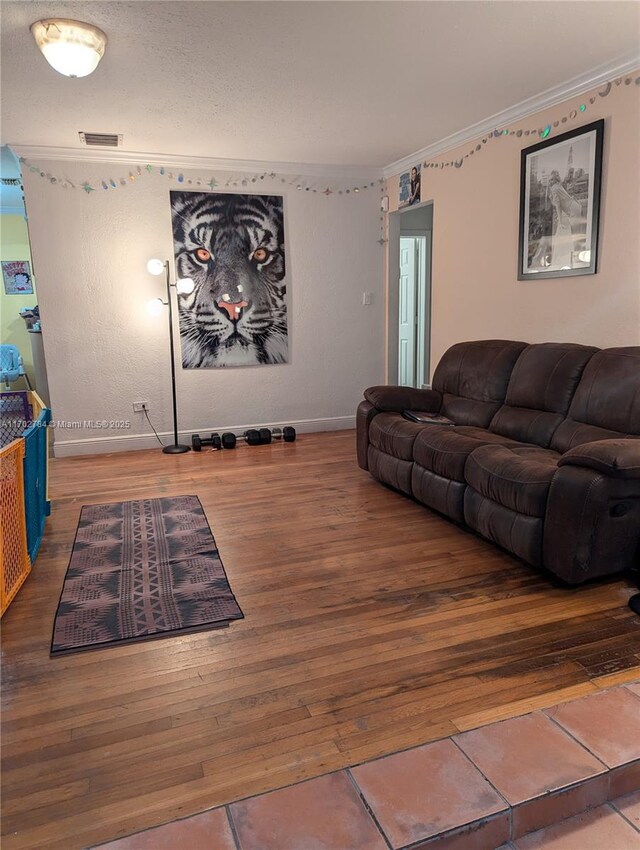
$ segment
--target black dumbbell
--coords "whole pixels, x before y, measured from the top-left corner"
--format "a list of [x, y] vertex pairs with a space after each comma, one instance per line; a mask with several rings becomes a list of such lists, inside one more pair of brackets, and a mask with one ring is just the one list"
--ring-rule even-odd
[[272, 438], [276, 440], [280, 440], [281, 438], [285, 442], [294, 442], [296, 439], [296, 432], [294, 427], [290, 426], [286, 426], [282, 429], [278, 428], [274, 428], [272, 432]]
[[[258, 432], [258, 428], [250, 428], [239, 438], [244, 441], [251, 446], [259, 446], [263, 443], [271, 443], [271, 433], [268, 428], [261, 428]], [[222, 437], [222, 449], [235, 449], [238, 441], [238, 437], [231, 431], [225, 431]], [[262, 433], [269, 430], [268, 434]]]
[[267, 444], [271, 442], [271, 431], [267, 428], [263, 428], [259, 429], [250, 429], [244, 432], [244, 438], [248, 445], [253, 446]]
[[216, 432], [211, 434], [210, 438], [201, 437], [197, 434], [192, 435], [192, 447], [194, 451], [199, 452], [201, 451], [203, 446], [211, 446], [213, 450], [219, 450], [222, 446], [221, 436]]
[[221, 440], [223, 449], [235, 449], [237, 440], [236, 435], [232, 432], [223, 432]]
[[259, 430], [260, 444], [270, 444], [272, 439], [272, 431], [268, 428], [260, 428]]

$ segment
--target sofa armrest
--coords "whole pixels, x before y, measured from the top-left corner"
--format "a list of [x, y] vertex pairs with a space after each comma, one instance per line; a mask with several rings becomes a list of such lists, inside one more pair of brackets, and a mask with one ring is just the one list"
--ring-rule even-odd
[[384, 385], [367, 388], [364, 393], [365, 399], [376, 407], [377, 411], [390, 411], [401, 412], [405, 410], [414, 410], [432, 413], [438, 413], [442, 403], [442, 396], [438, 391], [431, 389], [426, 390], [409, 387]]
[[580, 445], [566, 452], [561, 458], [558, 465], [563, 466], [567, 465], [587, 467], [616, 478], [640, 478], [640, 439], [630, 438], [621, 438], [596, 441]]

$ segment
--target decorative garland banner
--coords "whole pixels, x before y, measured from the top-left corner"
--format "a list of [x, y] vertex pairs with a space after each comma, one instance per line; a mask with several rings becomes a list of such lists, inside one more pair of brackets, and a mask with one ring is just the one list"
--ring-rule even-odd
[[310, 184], [307, 178], [300, 176], [289, 177], [273, 172], [237, 175], [218, 179], [214, 176], [209, 179], [188, 177], [180, 170], [150, 164], [135, 165], [129, 169], [127, 174], [116, 177], [111, 176], [91, 181], [74, 182], [70, 178], [58, 176], [45, 170], [25, 157], [20, 157], [19, 162], [31, 172], [36, 173], [53, 185], [74, 189], [80, 188], [89, 194], [99, 189], [107, 191], [127, 186], [148, 174], [156, 174], [176, 182], [182, 186], [193, 186], [213, 189], [222, 188], [249, 187], [267, 179], [286, 185], [294, 186], [298, 190], [329, 196], [333, 194], [342, 195], [357, 194], [384, 182], [383, 178], [345, 187], [326, 185], [323, 189]]
[[[636, 86], [640, 86], [640, 76], [631, 76], [621, 77], [607, 82], [601, 90], [585, 99], [578, 107], [570, 110], [559, 119], [549, 120], [535, 127], [525, 126], [496, 128], [478, 140], [474, 146], [466, 153], [455, 159], [443, 161], [425, 161], [420, 164], [423, 169], [434, 169], [443, 170], [447, 168], [460, 169], [469, 158], [475, 156], [482, 151], [489, 142], [493, 140], [509, 138], [519, 138], [537, 136], [541, 139], [545, 139], [551, 135], [555, 129], [562, 126], [563, 131], [568, 122], [573, 121], [584, 114], [601, 98], [606, 98], [615, 87], [625, 86], [625, 88], [631, 88], [633, 82]], [[381, 216], [381, 235], [378, 242], [382, 245], [389, 241], [384, 225], [384, 216]]]
[[[66, 177], [59, 176], [45, 170], [25, 157], [20, 157], [19, 161], [24, 168], [46, 180], [52, 185], [75, 189], [82, 189], [88, 196], [99, 188], [106, 191], [128, 186], [149, 175], [156, 175], [176, 182], [179, 186], [207, 188], [212, 191], [218, 188], [227, 189], [240, 187], [260, 189], [265, 192], [264, 181], [276, 182], [282, 185], [295, 186], [296, 190], [326, 196], [358, 195], [362, 191], [373, 190], [377, 184], [380, 188], [381, 200], [385, 193], [386, 181], [382, 178], [346, 187], [338, 185], [317, 186], [309, 183], [307, 178], [300, 175], [292, 177], [283, 175], [272, 171], [252, 174], [232, 175], [225, 178], [218, 173], [218, 179], [212, 175], [209, 179], [205, 178], [185, 176], [183, 171], [150, 164], [138, 165], [129, 168], [128, 173], [117, 177], [111, 176], [91, 181], [75, 182]], [[384, 225], [384, 217], [381, 218], [379, 245], [385, 244]]]
[[509, 128], [495, 129], [479, 141], [465, 154], [454, 160], [436, 162], [426, 161], [422, 163], [422, 168], [431, 168], [442, 169], [450, 167], [461, 168], [466, 160], [482, 150], [489, 141], [506, 137], [515, 137], [519, 138], [537, 135], [541, 139], [547, 138], [553, 130], [585, 113], [597, 100], [608, 96], [612, 90], [613, 86], [630, 86], [633, 82], [640, 86], [640, 76], [637, 76], [634, 81], [632, 75], [607, 82], [604, 88], [595, 95], [590, 96], [587, 101], [580, 104], [578, 108], [573, 109], [559, 119], [552, 121], [546, 122], [541, 126], [524, 128], [520, 127], [516, 129]]

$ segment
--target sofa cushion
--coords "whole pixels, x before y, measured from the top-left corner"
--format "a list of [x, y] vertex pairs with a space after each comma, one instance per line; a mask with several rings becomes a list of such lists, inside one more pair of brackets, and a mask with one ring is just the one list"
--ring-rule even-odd
[[380, 451], [397, 458], [411, 461], [413, 457], [413, 447], [415, 439], [425, 427], [433, 427], [411, 422], [404, 418], [401, 413], [378, 413], [371, 421], [369, 429], [369, 442]]
[[417, 463], [413, 464], [411, 483], [412, 494], [416, 500], [460, 523], [464, 523], [464, 493], [467, 488], [466, 484], [439, 476], [429, 470], [422, 467]]
[[490, 425], [490, 430], [526, 443], [534, 443], [543, 447], [548, 447], [555, 431], [566, 415], [584, 368], [598, 349], [575, 344], [544, 343], [527, 346], [519, 356], [511, 375], [504, 404], [494, 416]]
[[464, 515], [466, 524], [485, 538], [496, 543], [533, 566], [539, 567], [543, 565], [542, 555], [544, 522], [543, 518], [528, 516], [514, 511], [483, 496], [471, 487], [466, 487], [464, 494]]
[[373, 445], [369, 445], [367, 463], [371, 474], [380, 481], [410, 496], [412, 495], [411, 482], [412, 470], [414, 466], [413, 462], [399, 459], [377, 449]]
[[485, 340], [456, 344], [447, 350], [438, 364], [433, 377], [433, 388], [443, 395], [443, 403], [439, 412], [460, 425], [487, 427], [504, 400], [512, 370], [522, 350], [526, 347], [526, 343], [502, 340]]
[[470, 426], [434, 426], [425, 426], [415, 441], [413, 448], [413, 459], [423, 467], [442, 477], [461, 482], [465, 482], [464, 470], [466, 461], [471, 452], [485, 444], [507, 445], [512, 444], [517, 445], [514, 441], [482, 428]]
[[605, 349], [594, 354], [585, 368], [569, 409], [567, 419], [558, 427], [551, 441], [551, 448], [562, 453], [582, 443], [640, 435], [640, 346], [629, 347]]
[[536, 517], [544, 517], [549, 489], [553, 477], [557, 469], [561, 454], [535, 446], [504, 446], [489, 445], [478, 448], [469, 455], [465, 468], [466, 483], [483, 496], [518, 513]]

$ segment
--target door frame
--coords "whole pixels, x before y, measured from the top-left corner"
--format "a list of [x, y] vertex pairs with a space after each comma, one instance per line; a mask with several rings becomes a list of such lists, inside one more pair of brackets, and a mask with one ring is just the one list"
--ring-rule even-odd
[[[396, 384], [398, 376], [399, 314], [398, 280], [400, 261], [399, 255], [402, 213], [422, 207], [433, 206], [433, 199], [389, 213], [388, 230], [387, 306], [387, 326], [386, 383]], [[430, 354], [432, 299], [432, 259], [431, 240], [427, 237], [425, 257], [420, 269], [420, 275], [423, 279], [420, 300], [419, 322], [422, 314], [422, 325], [418, 330], [417, 342], [421, 352], [421, 358], [418, 362], [418, 378], [423, 377], [419, 386], [430, 383]], [[431, 236], [433, 231], [423, 231], [404, 229], [402, 235]]]

